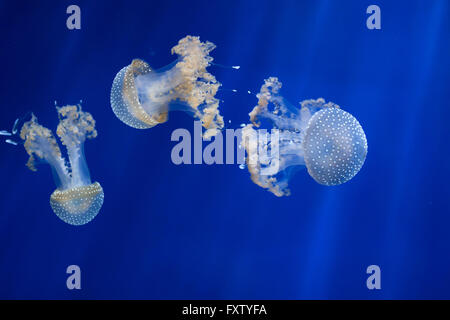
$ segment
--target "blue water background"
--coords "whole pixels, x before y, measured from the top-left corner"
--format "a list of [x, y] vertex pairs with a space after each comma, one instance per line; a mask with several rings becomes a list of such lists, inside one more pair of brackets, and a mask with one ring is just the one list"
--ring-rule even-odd
[[[129, 1], [1, 1], [0, 6], [1, 71], [0, 80], [0, 129], [9, 129], [16, 118], [32, 110], [42, 124], [54, 130], [58, 123], [53, 101], [62, 105], [83, 100], [83, 108], [97, 120], [98, 138], [85, 143], [86, 156], [93, 180], [100, 182], [105, 192], [105, 202], [99, 215], [90, 224], [77, 228], [60, 221], [50, 208], [49, 197], [55, 187], [48, 165], [33, 173], [26, 168], [27, 155], [23, 149], [0, 143], [0, 298], [55, 299], [356, 299], [450, 298], [449, 122], [450, 118], [450, 2], [446, 0], [418, 1]], [[248, 121], [248, 114], [257, 99], [246, 91], [257, 92], [266, 77], [277, 76], [283, 83], [282, 95], [293, 104], [308, 98], [322, 97], [338, 104], [359, 119], [368, 139], [369, 151], [364, 167], [352, 181], [337, 187], [319, 186], [303, 169], [291, 179], [291, 197], [278, 198], [251, 182], [248, 172], [235, 165], [174, 165], [170, 160], [172, 131], [177, 128], [193, 129], [193, 119], [181, 112], [172, 113], [168, 122], [148, 130], [136, 130], [117, 120], [110, 107], [109, 97], [113, 76], [134, 58], [142, 58], [156, 69], [174, 61], [169, 49], [186, 35], [197, 35], [218, 45], [213, 54], [216, 63], [241, 66], [240, 70], [215, 67], [210, 68], [225, 89], [236, 89], [239, 93], [223, 90], [218, 94], [223, 101], [220, 108], [229, 129]], [[73, 263], [82, 269], [82, 290], [67, 290], [65, 269]], [[66, 7], [72, 3], [81, 6], [82, 30], [66, 29]], [[372, 3], [381, 7], [382, 30], [366, 29], [366, 8]], [[381, 291], [366, 289], [366, 267], [373, 264], [381, 266]]]

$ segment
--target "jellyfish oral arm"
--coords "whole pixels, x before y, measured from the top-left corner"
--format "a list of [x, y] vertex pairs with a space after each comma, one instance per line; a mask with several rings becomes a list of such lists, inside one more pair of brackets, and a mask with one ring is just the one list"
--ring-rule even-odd
[[24, 146], [30, 157], [28, 161], [27, 165], [31, 170], [36, 171], [35, 162], [36, 158], [49, 164], [58, 179], [57, 182], [58, 187], [67, 188], [70, 184], [70, 175], [63, 159], [58, 145], [51, 131], [37, 123], [37, 118], [33, 115], [31, 120], [25, 123], [22, 128], [20, 135], [24, 142]]
[[67, 168], [65, 164], [65, 161], [62, 157], [60, 153], [55, 152], [54, 146], [51, 141], [42, 137], [38, 136], [35, 142], [39, 145], [39, 149], [42, 154], [43, 158], [52, 168], [57, 175], [59, 179], [60, 187], [65, 188], [69, 187], [71, 183], [71, 178]]
[[71, 187], [77, 187], [91, 184], [91, 181], [89, 172], [85, 158], [84, 153], [84, 142], [78, 146], [71, 146], [73, 145], [67, 147], [68, 155], [70, 163], [71, 171]]
[[50, 159], [47, 159], [47, 161], [51, 167], [53, 172], [54, 172], [54, 178], [56, 186], [61, 189], [66, 189], [70, 187], [71, 185], [71, 176], [68, 171], [67, 167], [66, 167], [64, 159], [60, 158], [54, 158]]
[[76, 187], [85, 186], [91, 184], [91, 181], [89, 172], [84, 155], [84, 143], [87, 138], [92, 138], [96, 137], [97, 133], [95, 129], [95, 121], [89, 113], [82, 111], [80, 106], [64, 106], [66, 107], [57, 108], [60, 119], [60, 123], [57, 129], [57, 133], [64, 145], [66, 146], [71, 168], [71, 187]]

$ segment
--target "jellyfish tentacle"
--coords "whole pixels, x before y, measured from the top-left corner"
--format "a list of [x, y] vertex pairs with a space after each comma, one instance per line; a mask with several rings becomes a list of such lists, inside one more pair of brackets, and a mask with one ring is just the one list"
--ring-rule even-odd
[[5, 130], [0, 130], [0, 135], [8, 136], [12, 136], [12, 133], [9, 132]]
[[5, 142], [9, 144], [11, 144], [17, 146], [18, 144], [18, 143], [10, 139], [6, 139]]
[[27, 121], [26, 119], [30, 118], [32, 114], [31, 112], [27, 112], [23, 117], [17, 118], [14, 122], [10, 132], [6, 130], [0, 130], [0, 135], [3, 136], [7, 136], [12, 138], [10, 138], [5, 139], [6, 143], [18, 146], [22, 142], [20, 137], [19, 128], [22, 125]]

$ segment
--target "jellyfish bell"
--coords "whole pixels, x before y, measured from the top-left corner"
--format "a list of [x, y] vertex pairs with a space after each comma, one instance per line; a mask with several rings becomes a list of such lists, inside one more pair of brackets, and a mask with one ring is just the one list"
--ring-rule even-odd
[[[276, 77], [266, 79], [257, 97], [258, 103], [249, 114], [251, 123], [243, 127], [241, 144], [247, 152], [246, 163], [253, 182], [278, 196], [290, 195], [290, 191], [288, 187], [290, 179], [299, 168], [306, 167], [309, 174], [314, 180], [320, 184], [328, 186], [338, 185], [347, 182], [357, 174], [363, 165], [367, 154], [367, 141], [363, 130], [356, 118], [332, 102], [327, 103], [322, 98], [301, 101], [301, 108], [296, 108], [279, 95], [281, 84]], [[261, 128], [268, 123], [272, 130], [270, 138], [262, 138]]]
[[54, 212], [60, 219], [69, 224], [74, 225], [82, 225], [87, 223], [94, 219], [102, 207], [104, 199], [104, 195], [102, 187], [97, 181], [88, 185], [78, 187], [74, 187], [64, 190], [57, 189], [50, 195], [50, 204]]
[[135, 80], [136, 77], [141, 74], [147, 74], [153, 72], [146, 62], [138, 59], [134, 59], [131, 64], [121, 69], [114, 79], [111, 91], [111, 105], [114, 113], [120, 120], [129, 126], [139, 129], [145, 129], [150, 128], [160, 123], [167, 121], [167, 111], [162, 105], [160, 111], [153, 114], [148, 114], [140, 103], [139, 94], [136, 87]]
[[364, 163], [367, 152], [367, 142], [365, 134], [357, 119], [347, 112], [338, 108], [327, 108], [319, 111], [314, 114], [309, 121], [302, 144], [305, 162], [308, 172], [312, 178], [320, 184], [329, 186], [342, 184], [353, 178], [360, 170]]
[[[101, 185], [97, 182], [92, 183], [85, 158], [83, 145], [86, 139], [96, 138], [97, 134], [95, 127], [95, 121], [90, 113], [82, 111], [81, 105], [73, 106], [68, 105], [57, 109], [60, 122], [57, 128], [57, 134], [67, 151], [68, 161], [63, 156], [57, 140], [51, 131], [39, 124], [35, 115], [31, 113], [31, 119], [23, 123], [20, 133], [20, 138], [29, 156], [27, 164], [30, 170], [36, 171], [36, 164], [47, 163], [51, 167], [57, 189], [50, 195], [50, 204], [55, 214], [66, 223], [73, 225], [83, 225], [91, 221], [97, 215], [103, 204], [104, 194]], [[14, 129], [11, 134], [15, 136]]]
[[216, 46], [210, 42], [201, 42], [199, 37], [187, 36], [178, 42], [172, 49], [172, 54], [177, 54], [178, 58], [174, 63], [160, 70], [153, 70], [145, 61], [138, 59], [133, 60], [131, 64], [121, 69], [114, 79], [111, 91], [111, 106], [116, 116], [124, 123], [134, 128], [141, 129], [147, 129], [167, 121], [169, 111], [176, 110], [182, 110], [201, 120], [203, 126], [206, 130], [203, 137], [207, 138], [216, 135], [219, 130], [223, 128], [224, 124], [223, 119], [218, 110], [219, 101], [215, 96], [221, 84], [206, 69], [211, 63], [213, 59], [209, 54]]

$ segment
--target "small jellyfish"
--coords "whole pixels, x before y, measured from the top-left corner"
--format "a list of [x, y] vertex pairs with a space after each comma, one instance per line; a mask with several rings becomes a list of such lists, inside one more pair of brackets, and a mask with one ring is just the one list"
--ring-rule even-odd
[[[81, 105], [73, 106], [69, 105], [62, 107], [56, 107], [59, 119], [59, 123], [56, 132], [62, 143], [67, 148], [68, 162], [63, 155], [53, 133], [48, 129], [39, 124], [35, 115], [31, 113], [31, 119], [24, 123], [20, 131], [20, 140], [29, 156], [27, 165], [32, 171], [36, 171], [36, 163], [46, 163], [50, 165], [57, 188], [50, 196], [50, 204], [55, 214], [66, 223], [73, 225], [82, 225], [88, 223], [97, 215], [103, 204], [104, 194], [100, 183], [96, 182], [92, 184], [84, 153], [84, 143], [86, 139], [96, 138], [97, 134], [95, 127], [95, 121], [90, 113], [82, 111]], [[19, 119], [15, 123], [11, 132], [1, 131], [0, 134], [17, 138]], [[10, 138], [6, 142], [16, 145], [20, 143]]]
[[[290, 195], [288, 183], [293, 173], [301, 167], [306, 166], [308, 172], [313, 179], [320, 184], [328, 186], [338, 185], [347, 182], [357, 174], [363, 165], [367, 154], [367, 142], [365, 134], [357, 119], [332, 102], [325, 103], [324, 99], [302, 101], [300, 109], [292, 105], [279, 95], [281, 84], [276, 77], [269, 77], [265, 82], [257, 96], [259, 102], [249, 114], [251, 123], [242, 128], [242, 139], [241, 144], [247, 151], [246, 163], [253, 182], [278, 196]], [[272, 129], [272, 133], [269, 138], [266, 132], [262, 129], [265, 125]]]
[[224, 125], [223, 119], [218, 110], [219, 101], [215, 96], [221, 84], [205, 69], [212, 64], [213, 59], [209, 54], [216, 46], [210, 42], [201, 42], [199, 37], [187, 36], [178, 42], [171, 50], [172, 54], [177, 54], [178, 58], [171, 64], [159, 70], [153, 70], [144, 60], [134, 59], [131, 64], [125, 67], [118, 72], [113, 82], [110, 99], [112, 108], [116, 116], [124, 123], [134, 128], [145, 129], [153, 127], [168, 120], [168, 112], [172, 110], [182, 110], [196, 118], [201, 120], [202, 124], [205, 129], [204, 138], [215, 136]]

